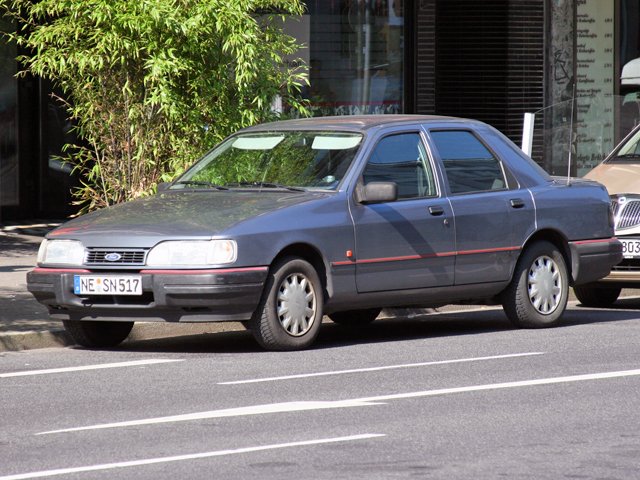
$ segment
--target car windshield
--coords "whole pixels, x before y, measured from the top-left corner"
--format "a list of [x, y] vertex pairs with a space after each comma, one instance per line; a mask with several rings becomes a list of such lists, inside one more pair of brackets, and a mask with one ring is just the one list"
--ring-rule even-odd
[[290, 189], [313, 188], [332, 190], [336, 189], [354, 158], [362, 140], [362, 135], [355, 133], [328, 131], [272, 131], [234, 135], [208, 153], [174, 183], [171, 189], [198, 188], [286, 188]]
[[635, 133], [628, 141], [623, 144], [617, 152], [613, 159], [618, 160], [633, 160], [638, 161], [640, 158], [640, 129], [635, 132]]

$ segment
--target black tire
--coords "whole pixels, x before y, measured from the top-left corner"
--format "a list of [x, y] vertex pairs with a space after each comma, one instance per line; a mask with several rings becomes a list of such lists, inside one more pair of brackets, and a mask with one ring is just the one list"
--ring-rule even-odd
[[574, 292], [576, 297], [584, 307], [607, 307], [612, 305], [618, 298], [622, 288], [612, 287], [600, 287], [583, 285], [581, 286], [574, 286]]
[[319, 332], [323, 315], [323, 290], [321, 281], [314, 267], [303, 259], [292, 257], [286, 257], [276, 262], [271, 268], [260, 303], [250, 322], [250, 330], [259, 344], [266, 349], [283, 351], [288, 350], [299, 350], [309, 347], [315, 340]]
[[68, 320], [63, 322], [65, 329], [76, 343], [82, 346], [90, 348], [100, 348], [115, 347], [125, 340], [133, 328], [134, 322], [96, 321], [76, 321]]
[[502, 302], [505, 313], [511, 322], [516, 326], [523, 328], [534, 328], [555, 327], [560, 321], [561, 317], [565, 310], [568, 297], [568, 272], [564, 258], [560, 251], [552, 243], [545, 241], [538, 241], [528, 247], [518, 260], [511, 283], [503, 293]]
[[355, 310], [339, 312], [335, 312], [329, 315], [329, 318], [336, 323], [345, 326], [354, 327], [368, 325], [376, 319], [381, 312], [381, 308], [373, 308], [371, 309]]

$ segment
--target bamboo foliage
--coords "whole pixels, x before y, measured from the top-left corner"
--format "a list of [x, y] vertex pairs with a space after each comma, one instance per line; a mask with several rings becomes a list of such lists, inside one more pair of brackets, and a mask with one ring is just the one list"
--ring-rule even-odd
[[304, 13], [299, 0], [0, 0], [0, 10], [19, 27], [8, 37], [28, 53], [18, 57], [25, 73], [33, 74], [54, 81], [81, 141], [77, 144], [65, 146], [63, 158], [74, 166], [81, 179], [81, 187], [74, 193], [76, 202], [85, 212], [153, 193], [157, 182], [170, 180], [183, 171], [198, 156], [234, 130], [274, 118], [270, 108], [273, 98], [278, 95], [299, 114], [308, 114], [305, 105], [298, 97], [300, 86], [306, 83], [306, 69], [288, 65], [284, 59], [296, 53], [300, 46], [281, 30], [282, 19]]

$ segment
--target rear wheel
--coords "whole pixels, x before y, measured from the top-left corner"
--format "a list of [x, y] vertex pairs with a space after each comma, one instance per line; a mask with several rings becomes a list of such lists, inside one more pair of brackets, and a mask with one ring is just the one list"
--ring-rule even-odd
[[323, 314], [323, 291], [322, 284], [314, 267], [303, 259], [292, 257], [286, 257], [275, 263], [270, 272], [261, 301], [249, 324], [250, 330], [259, 344], [268, 350], [295, 350], [307, 348], [314, 342], [319, 332]]
[[552, 327], [557, 325], [566, 307], [568, 295], [568, 273], [564, 257], [554, 245], [545, 241], [538, 241], [527, 248], [518, 261], [512, 281], [503, 294], [503, 307], [510, 321], [517, 326], [527, 328], [533, 328]]
[[612, 287], [606, 287], [584, 286], [574, 286], [574, 291], [576, 298], [580, 301], [582, 305], [589, 307], [607, 307], [613, 304], [618, 298], [622, 288]]
[[363, 326], [372, 322], [377, 318], [381, 311], [380, 307], [370, 309], [356, 310], [340, 312], [336, 312], [329, 315], [330, 319], [334, 322], [346, 326]]
[[133, 328], [134, 322], [93, 321], [79, 321], [67, 320], [63, 322], [65, 329], [76, 343], [82, 346], [90, 348], [98, 348], [113, 347], [118, 345], [125, 340]]

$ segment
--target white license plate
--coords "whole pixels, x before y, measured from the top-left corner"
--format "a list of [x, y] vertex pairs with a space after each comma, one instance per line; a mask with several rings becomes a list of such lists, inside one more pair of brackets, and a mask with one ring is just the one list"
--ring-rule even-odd
[[137, 275], [74, 275], [74, 293], [77, 295], [142, 295], [142, 285], [141, 276]]
[[622, 244], [623, 254], [624, 258], [635, 258], [640, 257], [640, 239], [623, 239], [619, 238]]

